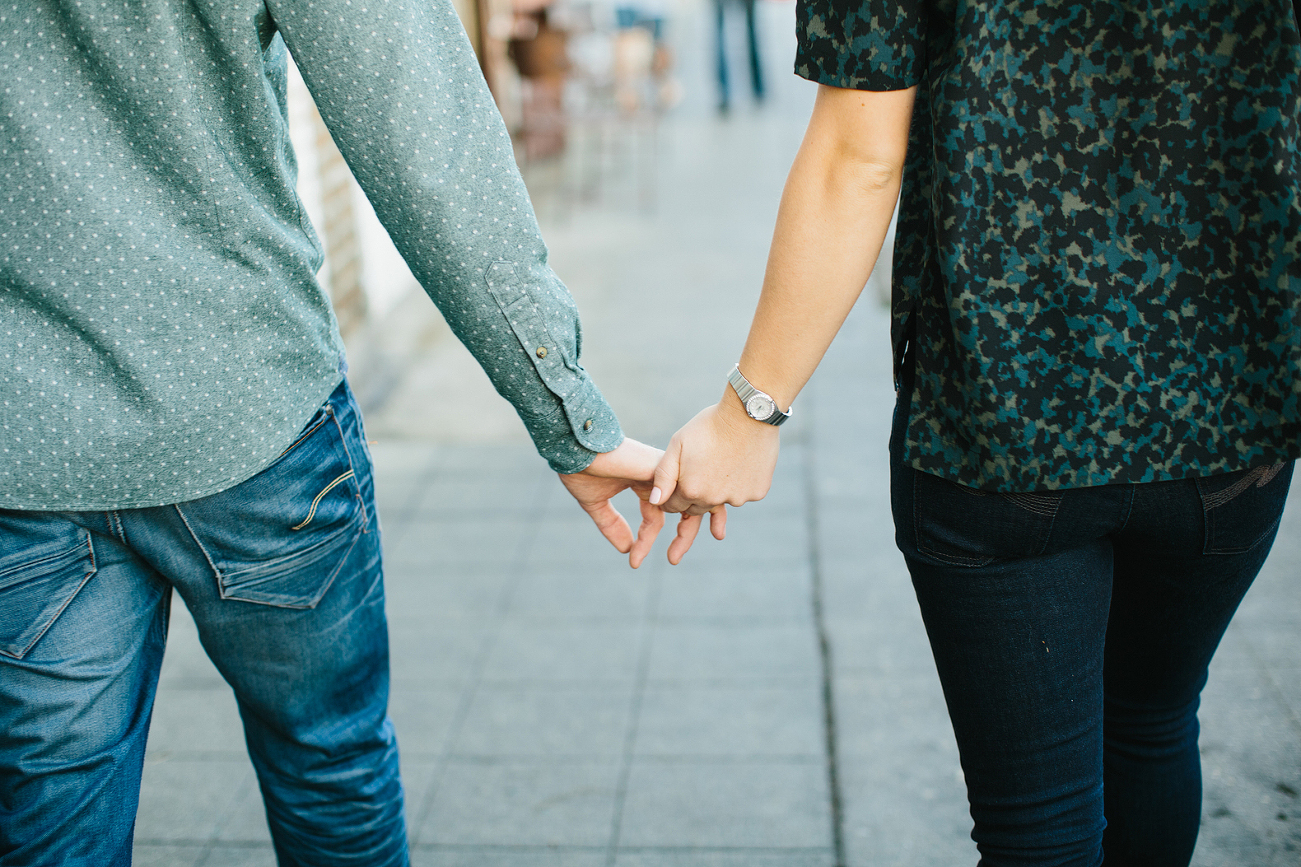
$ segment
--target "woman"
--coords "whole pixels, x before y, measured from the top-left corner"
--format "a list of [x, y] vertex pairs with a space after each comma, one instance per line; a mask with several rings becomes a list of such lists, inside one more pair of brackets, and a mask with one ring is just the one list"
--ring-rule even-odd
[[895, 532], [914, 582], [957, 737], [982, 865], [1098, 865], [1187, 865], [1201, 813], [1196, 707], [1214, 648], [1271, 546], [1301, 442], [1301, 213], [1297, 203], [1301, 45], [1291, 3], [1281, 0], [1097, 3], [803, 0], [797, 72], [822, 86], [783, 196], [761, 297], [744, 351], [721, 400], [679, 430], [658, 469], [652, 501], [685, 515], [669, 558], [680, 558], [706, 512], [744, 503], [765, 495], [778, 454], [778, 425], [844, 319], [870, 273], [902, 186], [894, 264], [893, 339], [898, 394], [891, 448]]

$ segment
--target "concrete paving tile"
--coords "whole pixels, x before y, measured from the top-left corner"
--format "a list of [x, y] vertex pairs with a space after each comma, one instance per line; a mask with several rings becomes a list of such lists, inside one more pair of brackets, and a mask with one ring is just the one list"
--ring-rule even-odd
[[537, 763], [452, 761], [445, 767], [429, 814], [419, 826], [419, 844], [537, 846], [605, 846], [610, 836], [618, 769], [616, 764]]
[[413, 849], [411, 853], [411, 867], [605, 867], [605, 849], [560, 848], [534, 849], [491, 847], [435, 847]]
[[393, 438], [384, 438], [369, 443], [368, 446], [377, 474], [386, 474], [401, 478], [411, 476], [421, 471], [435, 467], [444, 453], [444, 449], [433, 443], [422, 441], [404, 440]]
[[704, 847], [823, 848], [829, 846], [831, 829], [824, 764], [818, 760], [793, 762], [741, 761], [726, 763], [703, 761], [681, 763], [639, 758], [632, 765], [623, 812], [620, 845], [628, 847]]
[[637, 756], [684, 757], [728, 757], [752, 759], [780, 757], [821, 758], [825, 747], [820, 686], [811, 684], [803, 687], [761, 687], [693, 686], [647, 687], [642, 697], [635, 749]]
[[219, 687], [204, 689], [162, 688], [156, 695], [150, 726], [147, 755], [151, 757], [183, 757], [190, 753], [199, 752], [212, 759], [214, 753], [224, 753], [234, 757], [242, 757], [246, 752], [242, 724], [233, 692], [224, 683]]
[[499, 566], [514, 563], [531, 539], [533, 528], [523, 521], [493, 520], [469, 520], [463, 516], [454, 519], [413, 521], [399, 540], [385, 549], [386, 566], [400, 568], [406, 573], [423, 566], [432, 574], [453, 570], [459, 565]]
[[844, 676], [836, 678], [834, 685], [837, 743], [837, 752], [848, 761], [870, 761], [882, 754], [903, 752], [957, 767], [958, 759], [957, 748], [938, 677], [933, 674], [908, 676], [893, 674], [886, 676]]
[[544, 568], [526, 566], [509, 604], [508, 615], [512, 617], [556, 619], [610, 619], [639, 620], [644, 616], [652, 577], [648, 570], [633, 571], [613, 548], [609, 548], [610, 557], [602, 558], [601, 562], [568, 562]]
[[446, 751], [453, 724], [461, 704], [465, 688], [422, 688], [405, 680], [392, 688], [389, 704], [389, 712], [396, 731], [403, 756], [440, 756]]
[[730, 565], [697, 565], [688, 560], [681, 567], [664, 571], [659, 593], [659, 616], [661, 620], [721, 620], [758, 623], [789, 622], [810, 623], [812, 618], [811, 575], [807, 565], [790, 568], [761, 569]]
[[488, 618], [498, 616], [505, 589], [516, 580], [507, 566], [475, 563], [466, 563], [455, 566], [441, 563], [385, 563], [386, 607], [391, 616], [427, 616], [437, 618]]
[[[721, 543], [709, 535], [708, 526], [704, 527], [684, 561], [702, 567], [725, 565], [732, 566], [744, 565], [762, 569], [798, 569], [806, 563], [808, 556], [807, 524], [801, 514], [791, 511], [784, 513], [767, 510], [767, 500], [747, 506], [756, 512], [754, 516], [743, 510], [732, 510], [729, 514], [725, 538]], [[670, 521], [665, 531], [671, 533], [675, 525]]]
[[484, 686], [476, 694], [452, 752], [455, 757], [485, 758], [534, 757], [603, 759], [614, 762], [623, 752], [631, 709], [631, 691], [626, 688], [586, 690], [560, 688], [545, 690], [528, 687], [521, 689], [503, 689]]
[[194, 867], [205, 854], [206, 847], [202, 845], [164, 845], [137, 842], [133, 847], [132, 859], [133, 867]]
[[525, 476], [554, 478], [554, 474], [550, 472], [545, 463], [528, 444], [485, 443], [481, 444], [459, 442], [444, 450], [444, 459], [438, 466], [440, 477], [473, 480], [486, 475], [503, 475], [517, 478]]
[[1301, 792], [1301, 726], [1284, 705], [1263, 674], [1241, 671], [1222, 676], [1213, 666], [1212, 675], [1204, 692], [1199, 716], [1202, 726], [1200, 740], [1207, 802], [1217, 797], [1236, 804], [1235, 814], [1242, 810], [1256, 819], [1274, 813], [1252, 805], [1285, 806], [1290, 802], [1287, 790]]
[[851, 867], [943, 867], [976, 863], [980, 857], [970, 836], [971, 824], [964, 786], [955, 753], [950, 760], [905, 749], [849, 759], [841, 763], [840, 776], [843, 804], [843, 827], [847, 864]]
[[214, 846], [207, 858], [203, 862], [202, 867], [277, 867], [277, 862], [273, 848], [269, 845], [218, 845]]
[[820, 678], [820, 662], [812, 626], [687, 625], [669, 624], [657, 627], [653, 641], [648, 678], [653, 682], [702, 680], [805, 678], [812, 684]]
[[792, 682], [811, 682], [820, 678], [820, 662], [813, 624], [714, 623], [670, 622], [657, 626], [652, 651], [649, 679], [662, 683], [695, 680], [770, 681], [788, 686]]
[[900, 555], [892, 550], [877, 550], [853, 561], [842, 558], [823, 559], [821, 565], [823, 610], [828, 618], [839, 620], [857, 620], [864, 623], [869, 634], [881, 622], [900, 621], [921, 625], [920, 615], [913, 590]]
[[936, 670], [923, 623], [915, 607], [911, 610], [894, 610], [869, 620], [843, 620], [830, 613], [824, 622], [831, 641], [833, 667], [836, 675], [898, 675], [906, 677], [934, 674]]
[[395, 683], [404, 682], [430, 684], [446, 684], [463, 683], [474, 677], [475, 667], [489, 634], [484, 626], [464, 625], [455, 620], [391, 615], [388, 620], [391, 677]]
[[713, 849], [647, 849], [643, 850], [620, 850], [615, 861], [615, 867], [831, 867], [834, 863], [834, 853], [828, 849], [737, 850]]
[[254, 774], [250, 774], [238, 791], [234, 799], [229, 813], [219, 826], [215, 839], [220, 844], [239, 847], [262, 846], [270, 847], [271, 839], [266, 819], [265, 806]]
[[1282, 610], [1275, 616], [1268, 619], [1261, 617], [1236, 619], [1230, 627], [1247, 647], [1251, 661], [1288, 679], [1293, 687], [1301, 686], [1297, 678], [1301, 676], [1301, 610]]
[[[628, 569], [626, 555], [621, 554], [604, 537], [590, 520], [582, 521], [579, 516], [566, 516], [558, 520], [545, 518], [538, 521], [521, 566], [527, 572], [539, 569], [554, 571], [556, 566], [571, 568], [595, 566]], [[627, 503], [616, 503], [634, 532], [641, 521], [635, 507]]]
[[566, 625], [517, 624], [499, 634], [491, 651], [483, 673], [484, 680], [490, 684], [578, 682], [631, 684], [638, 662], [641, 627], [636, 625], [596, 625], [579, 623]]
[[433, 475], [416, 501], [411, 514], [412, 520], [435, 522], [442, 520], [463, 520], [473, 517], [489, 523], [493, 518], [513, 517], [519, 519], [534, 516], [537, 508], [538, 488], [543, 482], [559, 485], [553, 474], [548, 478], [533, 472], [517, 476], [497, 469], [476, 475], [450, 476], [444, 471]]
[[408, 827], [411, 830], [424, 814], [441, 766], [441, 762], [425, 759], [418, 756], [410, 757], [404, 753], [401, 760], [401, 770], [404, 798], [404, 810]]
[[[839, 507], [834, 500], [819, 498], [817, 539], [820, 555], [825, 558], [841, 558], [861, 564], [865, 574], [878, 573], [883, 565], [892, 573], [907, 574], [902, 556], [895, 547], [893, 522], [888, 519], [888, 488], [878, 492], [868, 492], [865, 497], [878, 496], [886, 499], [884, 503], [868, 509], [861, 500], [846, 508]], [[887, 511], [882, 515], [883, 506]]]
[[234, 761], [167, 759], [145, 762], [135, 834], [141, 843], [195, 843], [209, 840], [221, 825], [253, 776], [248, 760]]

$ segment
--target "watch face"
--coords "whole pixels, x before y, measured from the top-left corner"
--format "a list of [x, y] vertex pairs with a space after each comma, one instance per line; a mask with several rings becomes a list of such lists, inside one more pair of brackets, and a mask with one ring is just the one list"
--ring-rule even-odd
[[758, 394], [750, 397], [746, 404], [746, 411], [752, 418], [762, 421], [768, 419], [776, 410], [775, 404], [767, 395]]

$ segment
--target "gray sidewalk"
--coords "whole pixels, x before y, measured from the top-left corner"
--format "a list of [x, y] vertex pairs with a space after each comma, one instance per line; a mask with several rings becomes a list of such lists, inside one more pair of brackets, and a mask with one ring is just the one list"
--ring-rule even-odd
[[[885, 450], [892, 401], [886, 313], [866, 294], [783, 430], [783, 453], [773, 491], [765, 501], [732, 513], [726, 542], [702, 538], [679, 568], [663, 562], [664, 542], [636, 573], [605, 543], [532, 451], [519, 424], [458, 346], [441, 342], [419, 357], [370, 417], [385, 542], [393, 659], [392, 713], [401, 743], [414, 864], [498, 867], [829, 867], [833, 865], [967, 865], [976, 863], [954, 742], [908, 577], [891, 538]], [[587, 204], [544, 198], [539, 204], [555, 265], [583, 309], [585, 360], [633, 437], [657, 443], [719, 394], [748, 326], [784, 175], [798, 144], [813, 89], [790, 78], [789, 4], [766, 3], [772, 99], [760, 112], [741, 104], [725, 122], [712, 117], [705, 87], [661, 128], [659, 201], [649, 214], [608, 194]], [[1202, 711], [1206, 796], [1197, 867], [1295, 867], [1301, 860], [1301, 495], [1297, 485], [1272, 558], [1245, 602], [1216, 660]], [[229, 691], [203, 655], [187, 615], [177, 606], [154, 717], [137, 830], [137, 865], [274, 865], [258, 794]], [[684, 13], [677, 34], [683, 76], [701, 82], [707, 33]]]

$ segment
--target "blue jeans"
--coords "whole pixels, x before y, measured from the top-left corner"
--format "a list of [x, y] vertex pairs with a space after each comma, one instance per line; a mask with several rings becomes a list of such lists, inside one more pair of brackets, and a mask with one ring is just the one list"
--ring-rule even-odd
[[83, 865], [89, 867], [129, 865], [146, 736], [163, 653], [173, 587], [194, 616], [204, 648], [236, 695], [280, 865], [406, 865], [407, 857], [397, 746], [387, 714], [388, 656], [379, 537], [370, 462], [356, 406], [344, 382], [273, 465], [251, 479], [220, 494], [171, 506], [106, 512], [33, 512], [0, 510], [0, 865]]
[[1200, 816], [1201, 788], [1197, 710], [1212, 655], [1243, 596], [1266, 558], [1279, 524], [1292, 472], [1292, 464], [1182, 481], [1016, 494], [981, 493], [902, 465], [898, 418], [892, 444], [892, 498], [897, 540], [913, 579], [960, 751], [981, 865], [1072, 865], [1120, 867], [1187, 867], [1194, 849]]

